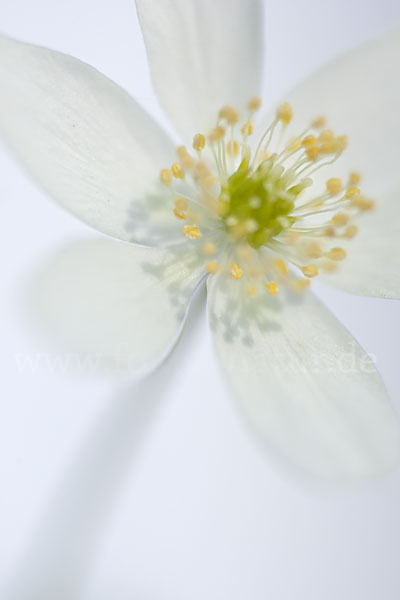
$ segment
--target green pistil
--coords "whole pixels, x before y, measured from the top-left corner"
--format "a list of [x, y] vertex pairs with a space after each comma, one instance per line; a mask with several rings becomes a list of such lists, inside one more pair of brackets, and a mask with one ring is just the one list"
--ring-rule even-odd
[[243, 238], [254, 248], [258, 248], [293, 224], [295, 219], [289, 216], [294, 207], [296, 197], [300, 191], [296, 186], [289, 187], [290, 182], [279, 165], [275, 165], [271, 159], [267, 159], [260, 164], [254, 172], [249, 169], [249, 158], [244, 158], [236, 172], [233, 173], [222, 187], [220, 199], [224, 222], [227, 230], [235, 236]]

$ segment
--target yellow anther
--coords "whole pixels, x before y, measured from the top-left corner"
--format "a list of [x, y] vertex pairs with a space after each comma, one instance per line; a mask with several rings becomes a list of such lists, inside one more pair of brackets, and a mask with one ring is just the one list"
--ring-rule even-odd
[[326, 183], [326, 188], [329, 194], [331, 195], [335, 195], [341, 192], [343, 186], [342, 181], [340, 178], [334, 177], [329, 179], [328, 179]]
[[243, 273], [243, 271], [239, 264], [235, 263], [232, 263], [230, 271], [230, 275], [236, 280], [240, 279], [242, 277]]
[[176, 151], [178, 157], [183, 166], [187, 169], [193, 167], [193, 166], [195, 162], [194, 158], [190, 155], [185, 146], [179, 146]]
[[297, 279], [293, 282], [291, 286], [294, 292], [298, 293], [302, 293], [306, 291], [309, 287], [310, 285], [310, 281], [306, 279], [300, 278], [302, 279]]
[[227, 144], [227, 152], [229, 156], [237, 157], [239, 153], [239, 143], [235, 140], [231, 141], [230, 140]]
[[360, 192], [361, 193], [359, 188], [355, 186], [351, 186], [349, 187], [348, 187], [345, 193], [345, 198], [349, 199], [353, 199], [360, 196]]
[[215, 260], [211, 261], [206, 265], [206, 270], [211, 274], [215, 274], [218, 270], [219, 266], [217, 261]]
[[179, 162], [174, 162], [171, 168], [172, 174], [175, 178], [180, 179], [184, 179], [184, 172]]
[[260, 97], [258, 96], [254, 96], [256, 97], [251, 98], [247, 105], [248, 109], [252, 112], [259, 110], [262, 102]]
[[219, 118], [222, 119], [226, 120], [226, 122], [230, 125], [234, 125], [238, 122], [239, 118], [239, 116], [237, 110], [233, 107], [228, 105], [222, 108], [219, 113]]
[[365, 196], [360, 196], [353, 198], [351, 204], [353, 207], [358, 209], [362, 211], [368, 211], [373, 209], [375, 205], [374, 201], [364, 197]]
[[329, 259], [322, 261], [321, 266], [322, 269], [326, 272], [332, 272], [336, 271], [338, 267], [337, 263], [332, 260], [327, 260]]
[[193, 142], [193, 148], [198, 152], [199, 152], [203, 149], [204, 149], [206, 142], [205, 136], [200, 133], [198, 133], [194, 135]]
[[243, 125], [241, 129], [242, 136], [245, 137], [245, 138], [251, 135], [252, 135], [254, 129], [254, 125], [252, 120], [246, 120]]
[[324, 235], [328, 237], [335, 237], [336, 233], [334, 227], [330, 226], [327, 226], [324, 231]]
[[326, 122], [326, 120], [324, 116], [320, 116], [315, 119], [314, 120], [311, 125], [313, 128], [320, 129], [325, 126]]
[[324, 130], [319, 137], [319, 141], [321, 142], [320, 151], [324, 154], [340, 154], [347, 147], [348, 141], [347, 136], [343, 135], [339, 136], [335, 136], [331, 130]]
[[181, 145], [182, 146], [177, 147], [176, 152], [177, 155], [180, 160], [183, 161], [185, 157], [189, 154], [185, 146]]
[[182, 231], [185, 236], [189, 239], [193, 240], [198, 239], [202, 237], [202, 233], [197, 225], [188, 225], [184, 226]]
[[214, 178], [212, 173], [205, 163], [201, 162], [197, 162], [195, 166], [193, 176], [196, 181], [202, 186], [208, 188], [206, 187], [211, 187], [214, 183]]
[[335, 136], [332, 130], [328, 129], [326, 129], [322, 131], [319, 136], [319, 140], [324, 143], [333, 142], [335, 138]]
[[345, 238], [351, 239], [356, 236], [358, 232], [358, 228], [354, 225], [349, 225], [346, 229], [343, 235]]
[[213, 129], [209, 135], [209, 141], [214, 142], [218, 141], [224, 137], [225, 133], [225, 129], [220, 126], [218, 126]]
[[184, 219], [186, 216], [186, 212], [188, 208], [188, 203], [187, 201], [184, 197], [180, 196], [176, 199], [175, 203], [175, 207], [173, 211], [176, 216], [181, 219]]
[[277, 270], [283, 275], [285, 275], [289, 273], [289, 268], [287, 264], [282, 258], [279, 257], [275, 259], [274, 263]]
[[311, 242], [307, 245], [306, 249], [306, 253], [308, 257], [313, 258], [320, 258], [323, 254], [323, 252], [319, 245], [315, 242]]
[[286, 147], [289, 152], [292, 152], [296, 150], [302, 145], [302, 140], [297, 137], [292, 137], [287, 143]]
[[283, 102], [278, 108], [276, 112], [276, 115], [277, 119], [281, 121], [285, 126], [289, 124], [291, 121], [293, 117], [293, 110], [290, 104], [286, 102]]
[[175, 207], [173, 211], [175, 215], [176, 216], [181, 219], [185, 219], [186, 215], [186, 213], [182, 211], [179, 210]]
[[258, 289], [256, 285], [252, 284], [247, 284], [246, 287], [246, 291], [247, 295], [251, 297], [255, 297], [257, 295], [258, 291]]
[[310, 145], [306, 147], [306, 151], [307, 157], [311, 160], [316, 160], [318, 157], [320, 153], [320, 147], [317, 145]]
[[301, 142], [303, 146], [307, 148], [307, 147], [314, 146], [317, 144], [317, 140], [315, 136], [311, 134], [304, 137]]
[[316, 265], [314, 264], [310, 264], [301, 268], [301, 270], [306, 277], [311, 278], [312, 278], [318, 275], [318, 269]]
[[340, 261], [345, 259], [346, 257], [346, 252], [343, 248], [337, 247], [335, 247], [328, 251], [325, 255], [328, 258], [334, 261]]
[[204, 255], [207, 256], [211, 256], [216, 253], [217, 249], [217, 247], [215, 243], [211, 241], [208, 241], [204, 243], [202, 250]]
[[167, 186], [170, 186], [172, 182], [172, 173], [170, 169], [162, 169], [160, 172], [160, 180], [162, 183], [163, 184]]
[[332, 217], [331, 222], [334, 227], [342, 227], [348, 224], [350, 217], [348, 214], [344, 213], [338, 213]]
[[349, 184], [350, 186], [354, 186], [358, 185], [361, 181], [361, 176], [359, 172], [353, 171], [355, 172], [351, 172], [349, 176]]
[[319, 151], [323, 154], [333, 154], [338, 151], [337, 150], [337, 145], [335, 141], [330, 141], [332, 142], [325, 142], [321, 143], [319, 147]]
[[183, 165], [186, 169], [190, 169], [194, 165], [195, 161], [193, 157], [193, 156], [190, 155], [185, 146], [180, 146], [176, 149], [176, 153], [179, 159]]
[[267, 282], [265, 283], [265, 287], [269, 295], [274, 296], [276, 296], [277, 295], [279, 290], [278, 285], [275, 281], [271, 281], [273, 282]]

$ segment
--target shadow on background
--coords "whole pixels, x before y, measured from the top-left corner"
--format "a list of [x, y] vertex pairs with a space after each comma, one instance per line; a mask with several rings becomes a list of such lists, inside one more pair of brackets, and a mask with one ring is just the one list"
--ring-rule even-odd
[[1, 595], [4, 600], [74, 600], [79, 598], [91, 568], [93, 552], [101, 536], [109, 511], [134, 458], [138, 456], [143, 442], [155, 416], [163, 401], [165, 389], [173, 379], [185, 353], [189, 350], [193, 331], [198, 324], [205, 302], [205, 287], [203, 284], [193, 299], [185, 327], [176, 349], [156, 373], [110, 400], [80, 448], [49, 503], [34, 534], [28, 543], [25, 552], [8, 581]]

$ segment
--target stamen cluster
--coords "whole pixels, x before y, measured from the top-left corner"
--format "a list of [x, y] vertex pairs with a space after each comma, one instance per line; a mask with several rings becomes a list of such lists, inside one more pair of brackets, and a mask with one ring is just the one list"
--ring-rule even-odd
[[[345, 185], [339, 177], [330, 177], [319, 194], [312, 194], [313, 174], [336, 161], [347, 146], [347, 136], [336, 134], [325, 126], [325, 119], [319, 116], [300, 134], [284, 142], [284, 134], [293, 117], [293, 110], [287, 102], [279, 106], [273, 120], [261, 136], [257, 145], [249, 143], [254, 131], [254, 113], [261, 107], [261, 100], [257, 97], [250, 100], [245, 120], [240, 121], [239, 113], [234, 107], [226, 106], [220, 110], [215, 127], [208, 134], [196, 133], [193, 139], [193, 153], [183, 146], [177, 149], [177, 162], [160, 172], [161, 182], [169, 188], [174, 199], [173, 213], [184, 222], [182, 234], [199, 245], [199, 251], [205, 258], [205, 268], [211, 275], [223, 270], [236, 280], [246, 280], [246, 290], [249, 296], [256, 295], [262, 287], [271, 295], [276, 295], [282, 282], [299, 291], [307, 287], [308, 279], [315, 277], [321, 268], [333, 272], [338, 262], [346, 257], [345, 249], [333, 241], [339, 238], [349, 240], [357, 234], [357, 228], [353, 221], [359, 213], [373, 208], [373, 202], [362, 195], [359, 188], [360, 174], [352, 172]], [[300, 280], [289, 265], [301, 270]]]

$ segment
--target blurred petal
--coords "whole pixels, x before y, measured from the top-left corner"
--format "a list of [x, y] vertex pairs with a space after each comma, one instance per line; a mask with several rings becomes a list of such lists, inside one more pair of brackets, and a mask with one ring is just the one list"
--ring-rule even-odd
[[215, 125], [217, 113], [222, 106], [229, 104], [241, 108], [253, 95], [258, 93], [260, 85], [263, 50], [263, 9], [261, 0], [174, 0], [135, 0], [147, 50], [154, 86], [160, 100], [172, 122], [187, 142], [196, 132], [206, 132]]
[[387, 298], [400, 299], [400, 188], [395, 191], [382, 197], [373, 211], [362, 216], [359, 223], [359, 232], [356, 238], [347, 244], [347, 257], [335, 272], [324, 276], [324, 282], [354, 294]]
[[180, 335], [192, 295], [204, 272], [191, 252], [181, 246], [170, 250], [142, 248], [106, 239], [77, 242], [64, 247], [51, 261], [34, 280], [29, 296], [31, 312], [38, 323], [71, 357], [72, 366], [82, 371], [91, 371], [127, 369], [135, 375], [141, 375], [155, 368], [169, 353]]
[[319, 477], [340, 479], [372, 475], [392, 470], [398, 463], [400, 456], [400, 434], [399, 419], [392, 408], [381, 380], [369, 357], [329, 311], [310, 293], [301, 298], [244, 298], [236, 281], [219, 278], [211, 279], [209, 303], [210, 322], [220, 360], [247, 419], [265, 441], [293, 464]]
[[290, 93], [288, 98], [293, 105], [300, 127], [320, 114], [327, 116], [329, 125], [339, 132], [349, 135], [349, 147], [335, 166], [343, 170], [356, 169], [363, 174], [365, 185], [365, 191], [380, 198], [400, 185], [400, 171], [398, 167], [398, 141], [400, 133], [400, 26], [385, 34], [345, 54], [325, 65], [308, 78]]
[[159, 170], [172, 162], [174, 149], [168, 137], [136, 103], [126, 92], [91, 67], [72, 57], [43, 48], [13, 41], [0, 36], [0, 130], [34, 177], [49, 194], [67, 209], [98, 230], [123, 240], [151, 245], [168, 243], [177, 238], [179, 230], [165, 197], [166, 192], [158, 182]]

